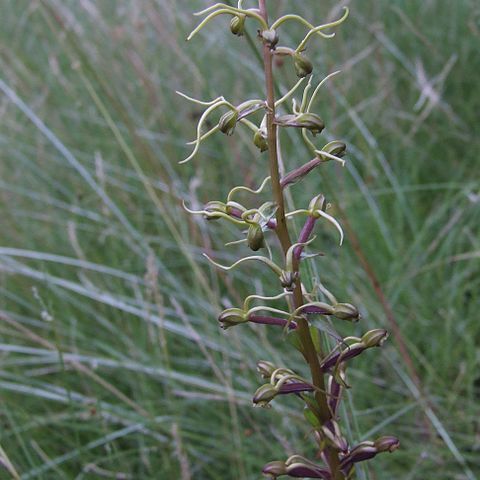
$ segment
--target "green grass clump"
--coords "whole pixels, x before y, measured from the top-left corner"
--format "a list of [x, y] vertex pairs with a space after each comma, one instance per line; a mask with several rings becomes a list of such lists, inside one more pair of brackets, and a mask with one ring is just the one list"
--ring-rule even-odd
[[[236, 55], [219, 57], [214, 45], [232, 43], [227, 23], [191, 45], [183, 41], [194, 22], [188, 13], [207, 2], [174, 1], [45, 1], [5, 0], [0, 19], [0, 157], [1, 234], [0, 251], [1, 457], [20, 478], [157, 478], [256, 479], [263, 460], [291, 453], [291, 445], [308, 449], [303, 423], [286, 402], [266, 414], [252, 409], [250, 395], [258, 383], [253, 366], [258, 355], [297, 367], [300, 361], [282, 345], [283, 336], [252, 327], [248, 333], [221, 332], [215, 319], [219, 311], [257, 288], [246, 270], [236, 273], [235, 289], [226, 277], [210, 268], [200, 254], [233, 238], [214, 225], [210, 230], [184, 213], [181, 202], [196, 206], [209, 199], [213, 185], [223, 185], [227, 193], [233, 177], [256, 179], [264, 168], [253, 146], [212, 138], [187, 168], [176, 165], [187, 153], [182, 139], [194, 136], [190, 105], [174, 97], [175, 89], [206, 98], [221, 90], [236, 91], [234, 101], [256, 93], [262, 65], [251, 61], [248, 40]], [[325, 75], [340, 67], [344, 72], [329, 84], [331, 94], [320, 98], [318, 111], [333, 112], [326, 135], [343, 138], [349, 147], [348, 167], [317, 170], [318, 192], [291, 188], [300, 205], [321, 191], [331, 201], [347, 232], [347, 241], [338, 254], [329, 229], [317, 239], [328, 254], [316, 262], [319, 272], [328, 271], [340, 298], [342, 291], [360, 304], [366, 327], [381, 326], [392, 330], [392, 311], [421, 386], [399, 352], [397, 336], [379, 355], [365, 355], [352, 372], [356, 403], [348, 405], [351, 438], [361, 440], [372, 435], [377, 424], [401, 437], [401, 449], [358, 472], [361, 479], [427, 479], [473, 479], [480, 475], [478, 438], [480, 411], [479, 340], [479, 225], [478, 125], [479, 13], [473, 2], [418, 1], [352, 3], [350, 28], [338, 32], [336, 42], [315, 44], [308, 53]], [[287, 171], [305, 156], [301, 142], [294, 136], [283, 139]], [[337, 2], [294, 2], [311, 17], [325, 18]], [[290, 69], [279, 65], [279, 78], [290, 79]], [[227, 262], [237, 257], [234, 247], [221, 261]], [[238, 64], [248, 73], [238, 81]]]

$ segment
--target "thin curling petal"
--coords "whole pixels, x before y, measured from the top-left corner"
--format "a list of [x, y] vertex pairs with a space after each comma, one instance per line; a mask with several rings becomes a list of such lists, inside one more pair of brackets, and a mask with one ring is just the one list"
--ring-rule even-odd
[[202, 129], [203, 125], [207, 118], [213, 111], [222, 106], [228, 106], [230, 109], [235, 110], [235, 106], [224, 100], [222, 100], [208, 107], [201, 116], [197, 126], [197, 135], [194, 149], [190, 155], [185, 159], [179, 162], [179, 164], [183, 164], [187, 162], [193, 158], [199, 150], [200, 144], [200, 140], [202, 136]]
[[187, 207], [187, 206], [183, 200], [183, 207], [187, 212], [192, 214], [197, 215], [197, 214], [202, 215], [207, 219], [217, 219], [222, 218], [227, 220], [237, 225], [241, 226], [245, 226], [247, 223], [223, 212], [219, 211], [197, 210], [193, 210]]
[[331, 78], [341, 72], [340, 70], [333, 72], [328, 75], [320, 82], [319, 83], [315, 89], [309, 101], [305, 111], [310, 112], [314, 101], [321, 87]]
[[328, 152], [321, 150], [315, 150], [315, 154], [320, 158], [323, 159], [323, 157], [336, 161], [342, 165], [343, 166], [345, 166], [346, 161], [337, 156], [333, 155]]
[[208, 254], [203, 253], [203, 256], [211, 263], [217, 267], [223, 270], [228, 271], [243, 263], [247, 261], [254, 260], [259, 261], [264, 263], [273, 271], [280, 276], [282, 272], [281, 268], [276, 265], [273, 261], [265, 257], [261, 256], [251, 256], [243, 258], [228, 266], [223, 265], [216, 262], [207, 255]]
[[[302, 41], [297, 48], [296, 51], [299, 52], [305, 49], [305, 47], [309, 39], [314, 35], [319, 33], [323, 30], [340, 25], [345, 21], [349, 14], [349, 10], [348, 7], [344, 7], [344, 15], [339, 19], [335, 21], [322, 25], [315, 27], [310, 30]], [[330, 34], [331, 36], [330, 38], [334, 36], [334, 34]]]
[[242, 192], [247, 192], [253, 194], [257, 194], [261, 193], [271, 178], [270, 176], [269, 176], [264, 179], [259, 187], [255, 190], [245, 186], [239, 186], [235, 187], [231, 190], [230, 191], [227, 197], [227, 203], [232, 200], [232, 198], [235, 193]]
[[293, 271], [293, 267], [294, 257], [295, 252], [298, 247], [304, 247], [309, 245], [317, 238], [314, 235], [311, 239], [305, 242], [297, 243], [292, 244], [290, 248], [287, 250], [286, 257], [286, 267], [288, 271]]
[[338, 221], [332, 216], [328, 214], [322, 210], [315, 210], [314, 215], [320, 216], [324, 218], [334, 225], [340, 235], [340, 240], [339, 244], [342, 245], [344, 239], [344, 235], [343, 230]]
[[183, 98], [199, 105], [206, 106], [210, 106], [221, 101], [225, 100], [225, 98], [221, 96], [216, 98], [216, 99], [209, 101], [202, 101], [189, 96], [177, 90], [175, 93]]
[[214, 18], [219, 15], [228, 14], [233, 16], [244, 15], [256, 19], [261, 25], [264, 30], [268, 29], [268, 26], [262, 16], [254, 9], [244, 9], [236, 8], [226, 4], [218, 3], [194, 14], [196, 16], [200, 16], [209, 13], [209, 15], [192, 31], [187, 38], [187, 41], [191, 40], [208, 22]]
[[[311, 30], [315, 29], [316, 27], [301, 16], [293, 14], [289, 14], [281, 17], [272, 24], [271, 28], [275, 29], [284, 23], [288, 21], [294, 21], [298, 22], [302, 24]], [[315, 32], [315, 33], [324, 38], [333, 38], [334, 34], [326, 34], [320, 30], [321, 31]]]

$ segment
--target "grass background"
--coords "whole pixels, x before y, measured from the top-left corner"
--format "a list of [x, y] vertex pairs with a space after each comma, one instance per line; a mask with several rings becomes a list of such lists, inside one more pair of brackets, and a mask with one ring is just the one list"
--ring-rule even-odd
[[[251, 409], [250, 398], [259, 382], [253, 367], [260, 357], [302, 370], [302, 362], [277, 332], [251, 326], [221, 332], [215, 319], [219, 310], [254, 292], [269, 294], [270, 277], [252, 265], [227, 276], [209, 267], [200, 254], [207, 250], [225, 263], [239, 257], [242, 248], [222, 249], [222, 243], [235, 238], [233, 229], [193, 219], [182, 210], [181, 200], [195, 206], [213, 198], [221, 199], [235, 183], [257, 185], [266, 172], [265, 158], [251, 145], [250, 134], [238, 129], [234, 138], [214, 137], [203, 146], [199, 156], [186, 166], [176, 164], [189, 153], [184, 144], [194, 136], [196, 108], [173, 94], [176, 89], [206, 99], [222, 95], [235, 102], [262, 95], [262, 70], [247, 40], [231, 38], [225, 20], [217, 20], [188, 45], [183, 40], [196, 21], [190, 14], [208, 2], [184, 0], [64, 0], [2, 0], [0, 20], [0, 190], [1, 204], [0, 291], [0, 457], [22, 479], [166, 478], [171, 479], [258, 479], [262, 463], [294, 453], [313, 454], [296, 399], [282, 399], [269, 411]], [[327, 124], [326, 136], [344, 139], [350, 148], [346, 169], [329, 164], [311, 174], [307, 183], [290, 189], [295, 205], [304, 205], [315, 193], [325, 193], [348, 234], [341, 250], [330, 227], [320, 230], [316, 243], [327, 255], [313, 263], [314, 272], [338, 297], [359, 305], [365, 320], [342, 331], [345, 335], [398, 324], [400, 335], [393, 336], [384, 349], [363, 355], [349, 372], [352, 389], [342, 414], [351, 441], [396, 433], [403, 445], [397, 453], [378, 458], [358, 470], [358, 479], [473, 479], [480, 475], [479, 276], [479, 209], [478, 146], [480, 10], [474, 1], [351, 0], [351, 17], [331, 41], [315, 39], [309, 49], [319, 79], [337, 68], [343, 71], [322, 93], [315, 107]], [[278, 2], [270, 2], [276, 14], [293, 10], [317, 22], [338, 14], [339, 1]], [[287, 170], [309, 158], [298, 137], [289, 134], [282, 138], [283, 157]], [[278, 89], [284, 92], [294, 79], [289, 63], [277, 68]], [[301, 27], [282, 32], [282, 44], [301, 38]], [[398, 352], [402, 337], [412, 363], [410, 369]], [[12, 477], [4, 468], [0, 478]]]

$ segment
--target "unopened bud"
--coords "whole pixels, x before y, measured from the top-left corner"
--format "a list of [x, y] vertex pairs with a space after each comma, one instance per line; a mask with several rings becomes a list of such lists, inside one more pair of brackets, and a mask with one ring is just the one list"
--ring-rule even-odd
[[268, 144], [267, 140], [262, 134], [260, 130], [257, 130], [253, 137], [253, 141], [255, 145], [260, 151], [261, 152], [268, 150]]
[[341, 463], [351, 463], [351, 464], [367, 460], [375, 457], [378, 452], [373, 442], [366, 441], [359, 444], [354, 448], [351, 451], [348, 456], [343, 459]]
[[204, 210], [209, 214], [203, 216], [208, 220], [213, 220], [221, 217], [219, 216], [221, 215], [216, 216], [215, 214], [218, 213], [227, 214], [227, 207], [223, 202], [217, 201], [210, 201], [204, 206]]
[[329, 471], [325, 469], [305, 458], [299, 455], [293, 455], [285, 462], [287, 466], [287, 475], [294, 478], [313, 478], [330, 479], [331, 477]]
[[253, 397], [253, 402], [254, 406], [265, 407], [270, 407], [269, 402], [273, 400], [278, 393], [278, 392], [274, 386], [270, 384], [265, 384], [258, 388]]
[[245, 314], [244, 311], [238, 308], [230, 308], [225, 310], [219, 315], [218, 320], [220, 322], [223, 329], [227, 329], [233, 326], [248, 322], [248, 319]]
[[325, 125], [319, 116], [313, 113], [302, 113], [297, 115], [293, 114], [288, 114], [280, 116], [275, 119], [275, 123], [280, 126], [285, 127], [304, 128], [310, 131], [315, 135], [320, 132], [324, 129]]
[[267, 464], [263, 467], [262, 472], [264, 475], [269, 476], [274, 479], [278, 477], [283, 475], [287, 475], [286, 467], [285, 462], [281, 461], [274, 461]]
[[344, 320], [357, 321], [361, 318], [357, 308], [349, 303], [338, 303], [333, 306], [333, 315], [338, 318]]
[[392, 452], [399, 448], [400, 444], [399, 439], [393, 436], [383, 436], [374, 441], [374, 444], [378, 452]]
[[340, 141], [333, 141], [331, 142], [330, 142], [322, 148], [322, 151], [324, 151], [330, 154], [340, 158], [344, 156], [346, 151], [346, 144]]
[[278, 34], [275, 30], [271, 29], [269, 30], [265, 30], [260, 33], [260, 36], [265, 44], [267, 45], [272, 49], [274, 49], [277, 44], [279, 40]]
[[258, 361], [257, 364], [257, 370], [262, 377], [262, 378], [267, 379], [265, 378], [270, 378], [272, 374], [276, 368], [274, 364], [270, 362], [266, 361]]
[[388, 332], [383, 329], [374, 329], [364, 334], [362, 338], [362, 343], [368, 348], [378, 346], [382, 346], [385, 341], [388, 337]]
[[294, 64], [296, 75], [301, 78], [305, 77], [312, 73], [313, 69], [313, 65], [311, 61], [304, 55], [300, 53], [294, 53], [293, 56], [294, 60]]
[[233, 34], [237, 36], [243, 36], [245, 30], [245, 26], [246, 16], [247, 15], [241, 14], [237, 16], [233, 16], [230, 23], [230, 29], [232, 33]]
[[237, 110], [231, 110], [222, 115], [219, 121], [219, 128], [221, 132], [227, 135], [232, 135], [235, 129], [239, 114]]
[[324, 210], [325, 204], [325, 198], [323, 194], [319, 194], [312, 199], [309, 204], [309, 211]]
[[251, 224], [248, 230], [247, 237], [247, 241], [248, 245], [251, 250], [256, 251], [265, 246], [264, 239], [264, 234], [262, 228], [259, 224]]

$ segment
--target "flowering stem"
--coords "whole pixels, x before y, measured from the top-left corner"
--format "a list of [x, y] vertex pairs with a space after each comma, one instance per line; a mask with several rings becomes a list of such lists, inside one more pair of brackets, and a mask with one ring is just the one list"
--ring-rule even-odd
[[[265, 42], [263, 48], [263, 52], [267, 105], [267, 135], [269, 158], [269, 164], [274, 200], [278, 207], [276, 214], [277, 225], [275, 230], [285, 255], [292, 245], [285, 216], [285, 204], [279, 169], [277, 146], [277, 127], [275, 123], [275, 95], [273, 73], [273, 54], [270, 46]], [[322, 424], [331, 418], [326, 395], [321, 392], [325, 392], [325, 383], [323, 373], [320, 367], [319, 357], [315, 349], [307, 320], [301, 317], [298, 321], [298, 332], [304, 356], [310, 368], [313, 384], [316, 388], [315, 398], [318, 404], [320, 420]], [[331, 448], [327, 448], [329, 462], [333, 480], [343, 480], [343, 476], [339, 469], [339, 460], [337, 452]], [[298, 281], [293, 292], [294, 309], [301, 307], [304, 302], [300, 281]], [[259, 12], [268, 25], [268, 16], [266, 6], [266, 0], [259, 0]], [[294, 269], [298, 272], [299, 264], [298, 259], [294, 264]]]

